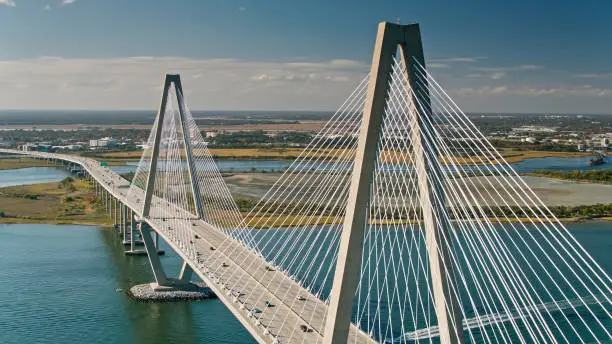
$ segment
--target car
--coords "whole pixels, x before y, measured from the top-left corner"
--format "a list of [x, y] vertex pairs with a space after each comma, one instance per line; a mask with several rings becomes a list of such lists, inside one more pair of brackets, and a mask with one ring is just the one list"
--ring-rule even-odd
[[256, 314], [262, 313], [262, 311], [258, 308], [253, 308], [251, 311], [251, 313]]
[[269, 308], [272, 307], [274, 307], [274, 305], [269, 301], [265, 301], [264, 305]]
[[306, 298], [300, 295], [297, 295], [295, 299], [299, 301], [305, 301], [306, 299]]
[[222, 265], [222, 267], [228, 267], [229, 265], [227, 263], [223, 262]]
[[215, 247], [211, 246], [210, 245], [210, 250], [213, 251], [215, 250]]
[[303, 324], [299, 326], [301, 327], [299, 328], [303, 331], [301, 332], [305, 332], [307, 333], [312, 332], [312, 329], [307, 326]]

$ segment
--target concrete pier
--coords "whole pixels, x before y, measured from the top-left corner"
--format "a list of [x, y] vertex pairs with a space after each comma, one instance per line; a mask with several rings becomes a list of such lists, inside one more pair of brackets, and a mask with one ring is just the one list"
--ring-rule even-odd
[[203, 299], [217, 298], [213, 291], [202, 283], [198, 282], [192, 282], [194, 283], [171, 285], [173, 286], [160, 286], [156, 283], [147, 283], [134, 286], [127, 291], [128, 296], [136, 300], [147, 302], [167, 302], [204, 300]]
[[[136, 249], [132, 250], [129, 250], [125, 251], [125, 255], [128, 256], [147, 256], [147, 251], [144, 249]], [[165, 255], [165, 251], [163, 250], [158, 250], [158, 255]]]

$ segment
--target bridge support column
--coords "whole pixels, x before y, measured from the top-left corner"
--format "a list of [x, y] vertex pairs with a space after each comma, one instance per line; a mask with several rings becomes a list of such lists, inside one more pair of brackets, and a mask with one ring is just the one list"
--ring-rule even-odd
[[[403, 63], [406, 68], [405, 77], [413, 90], [422, 90], [428, 95], [427, 86], [419, 86], [415, 79], [413, 58], [425, 66], [419, 28], [418, 24], [408, 25], [400, 25], [383, 22], [379, 24], [366, 99], [356, 153], [344, 222], [340, 240], [337, 263], [332, 287], [328, 312], [324, 330], [323, 344], [346, 344], [348, 340], [356, 289], [359, 282], [364, 234], [368, 227], [367, 216], [370, 206], [370, 196], [377, 156], [377, 150], [384, 119], [395, 55], [399, 46]], [[431, 274], [431, 282], [440, 334], [440, 343], [445, 344], [463, 344], [463, 332], [461, 315], [456, 296], [451, 288], [455, 285], [453, 267], [450, 260], [450, 248], [445, 236], [448, 228], [444, 222], [436, 223], [436, 219], [444, 218], [445, 207], [442, 185], [432, 185], [427, 177], [436, 166], [429, 166], [425, 159], [426, 155], [437, 159], [437, 153], [420, 141], [430, 138], [425, 136], [428, 130], [421, 130], [427, 123], [422, 117], [431, 115], [416, 105], [417, 110], [410, 113], [411, 118], [414, 154], [416, 158], [414, 163], [418, 178]], [[429, 107], [429, 98], [420, 101]], [[409, 93], [410, 100], [415, 98]]]
[[113, 210], [114, 226], [117, 231], [118, 229], [118, 213], [117, 200], [114, 196], [113, 198], [113, 204], [114, 208]]
[[119, 218], [120, 225], [119, 223], [120, 230], [120, 234], [122, 242], [122, 244], [125, 240], [125, 207], [120, 201], [119, 208]]
[[134, 251], [134, 224], [135, 220], [133, 210], [130, 209], [130, 250], [133, 251]]
[[143, 220], [139, 220], [138, 225], [152, 270], [154, 277], [158, 286], [165, 286], [169, 285], [169, 282], [166, 273], [165, 273], [158, 254], [156, 245], [155, 245], [151, 235], [151, 230], [148, 224]]
[[193, 274], [193, 270], [189, 264], [187, 264], [184, 260], [179, 277], [179, 279], [180, 283], [187, 284], [189, 283], [191, 279]]

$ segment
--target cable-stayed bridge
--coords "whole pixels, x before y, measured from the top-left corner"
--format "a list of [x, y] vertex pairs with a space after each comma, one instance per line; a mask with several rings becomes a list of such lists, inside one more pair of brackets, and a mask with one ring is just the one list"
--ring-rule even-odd
[[[211, 288], [258, 342], [265, 343], [603, 343], [612, 341], [611, 279], [531, 190], [426, 70], [418, 25], [380, 24], [371, 70], [301, 154], [248, 214], [240, 213], [185, 102], [179, 76], [166, 75], [160, 108], [133, 180], [129, 182], [98, 162], [84, 157], [37, 152], [21, 152], [34, 157], [61, 160], [80, 166], [112, 213], [125, 241], [133, 238], [135, 229], [141, 233], [158, 287], [180, 287], [196, 274]], [[185, 260], [179, 278], [169, 278], [164, 271], [154, 242], [158, 235]]]

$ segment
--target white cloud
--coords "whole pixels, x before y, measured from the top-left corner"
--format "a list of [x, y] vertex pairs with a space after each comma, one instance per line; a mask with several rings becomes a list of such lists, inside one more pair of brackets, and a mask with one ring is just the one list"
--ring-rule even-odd
[[451, 57], [449, 58], [445, 58], [433, 59], [430, 61], [437, 62], [457, 62], [472, 63], [484, 59], [483, 57]]
[[526, 65], [509, 66], [505, 67], [475, 67], [472, 69], [479, 71], [496, 73], [497, 72], [523, 71], [529, 71], [541, 69], [544, 67], [537, 65], [526, 64]]
[[582, 73], [580, 74], [575, 74], [574, 77], [579, 78], [584, 78], [599, 79], [603, 79], [612, 78], [612, 73]]
[[243, 12], [247, 10], [247, 8], [243, 6], [242, 6], [237, 9], [242, 12]]
[[495, 87], [487, 86], [476, 88], [468, 87], [451, 90], [451, 93], [461, 96], [479, 96], [508, 95], [534, 97], [550, 96], [561, 97], [575, 96], [582, 97], [612, 98], [612, 88], [595, 87], [591, 85], [581, 85], [577, 86], [565, 86], [549, 87], [523, 86], [517, 87], [499, 86]]
[[426, 65], [428, 66], [426, 67], [431, 68], [448, 68], [451, 67], [447, 64], [443, 63], [430, 63]]
[[16, 5], [16, 3], [14, 1], [10, 0], [0, 0], [0, 5], [2, 5], [10, 7], [15, 7]]
[[496, 80], [498, 80], [503, 78], [508, 74], [505, 72], [496, 72], [492, 74], [491, 75], [491, 79]]
[[83, 109], [139, 109], [154, 108], [158, 102], [162, 79], [165, 73], [180, 73], [183, 78], [183, 87], [189, 96], [187, 102], [192, 109], [258, 110], [328, 110], [336, 108], [351, 92], [368, 72], [368, 66], [363, 62], [348, 60], [313, 61], [253, 61], [229, 59], [194, 59], [175, 57], [142, 57], [99, 59], [64, 59], [57, 57], [44, 57], [28, 60], [0, 61], [0, 108]]
[[51, 6], [47, 4], [48, 5], [44, 6], [42, 10], [44, 11], [48, 11], [52, 10]]
[[[0, 109], [154, 109], [158, 104], [164, 73], [181, 73], [187, 102], [191, 109], [216, 110], [333, 110], [339, 106], [367, 74], [370, 65], [360, 61], [340, 59], [324, 61], [311, 61], [304, 59], [273, 61], [261, 61], [230, 59], [194, 59], [178, 57], [161, 57], [141, 56], [125, 58], [93, 59], [75, 59], [48, 56], [26, 60], [0, 61]], [[572, 112], [609, 112], [612, 101], [612, 86], [576, 85], [577, 78], [570, 78], [567, 83], [556, 84], [522, 85], [509, 77], [503, 78], [505, 84], [484, 86], [476, 83], [491, 79], [492, 71], [475, 72], [467, 77], [441, 76], [440, 84], [444, 87], [451, 85], [450, 92], [465, 111]]]
[[61, 5], [69, 5], [74, 3], [78, 0], [62, 0], [61, 3]]

